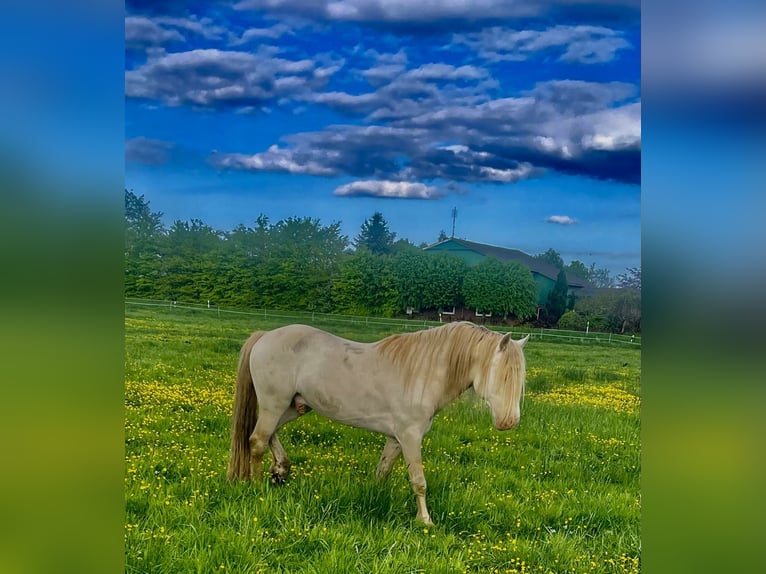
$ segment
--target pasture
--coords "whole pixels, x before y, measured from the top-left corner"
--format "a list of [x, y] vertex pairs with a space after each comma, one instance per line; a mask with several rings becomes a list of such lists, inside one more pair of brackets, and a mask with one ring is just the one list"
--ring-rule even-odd
[[[231, 486], [226, 479], [231, 409], [239, 348], [251, 331], [279, 326], [246, 316], [223, 317], [201, 310], [126, 307], [125, 397], [125, 555], [127, 572], [318, 572], [514, 572], [631, 573], [640, 572], [640, 350], [614, 347], [533, 341], [526, 345], [527, 387], [519, 428], [502, 433], [493, 428], [487, 406], [470, 392], [439, 414], [422, 444], [430, 514], [436, 525], [428, 528], [414, 523], [415, 504], [404, 463], [400, 459], [386, 483], [377, 483], [374, 474], [385, 437], [339, 425], [310, 413], [282, 429], [279, 436], [293, 463], [290, 481], [281, 487], [272, 486], [266, 477], [270, 458], [267, 454], [263, 480]], [[315, 325], [350, 339], [370, 342], [392, 333], [379, 327]]]

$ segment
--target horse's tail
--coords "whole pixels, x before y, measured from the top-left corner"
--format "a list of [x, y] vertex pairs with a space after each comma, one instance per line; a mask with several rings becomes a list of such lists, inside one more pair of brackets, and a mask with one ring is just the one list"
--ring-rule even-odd
[[266, 332], [261, 330], [252, 334], [243, 345], [240, 355], [231, 426], [231, 449], [227, 475], [230, 481], [241, 479], [249, 479], [251, 474], [250, 461], [251, 452], [249, 438], [255, 427], [257, 420], [257, 399], [250, 370], [250, 356], [252, 348]]

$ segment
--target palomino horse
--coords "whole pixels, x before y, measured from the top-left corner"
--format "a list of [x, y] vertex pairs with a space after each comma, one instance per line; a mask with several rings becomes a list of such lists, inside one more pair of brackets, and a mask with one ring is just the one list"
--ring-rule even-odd
[[278, 429], [310, 409], [337, 422], [382, 433], [388, 437], [377, 468], [377, 477], [386, 478], [399, 455], [403, 454], [417, 503], [417, 520], [431, 525], [426, 502], [426, 482], [422, 468], [421, 443], [436, 413], [454, 400], [471, 386], [489, 405], [494, 426], [499, 430], [513, 429], [518, 423], [525, 378], [525, 360], [522, 349], [528, 337], [514, 342], [510, 334], [502, 335], [468, 322], [457, 322], [428, 330], [390, 336], [378, 342], [369, 344], [353, 342], [306, 325], [290, 325], [271, 331], [253, 333], [243, 346], [240, 357], [231, 431], [231, 452], [228, 471], [229, 480], [246, 479], [259, 474], [264, 453], [270, 446], [273, 460], [271, 475], [275, 483], [282, 483], [289, 473], [290, 462], [276, 434]]

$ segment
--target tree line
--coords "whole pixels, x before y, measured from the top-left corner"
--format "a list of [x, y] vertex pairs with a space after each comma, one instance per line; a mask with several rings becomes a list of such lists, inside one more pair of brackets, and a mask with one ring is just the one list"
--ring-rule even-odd
[[210, 301], [216, 305], [237, 308], [269, 308], [390, 317], [412, 311], [433, 313], [455, 307], [467, 307], [499, 317], [522, 321], [536, 318], [537, 290], [530, 270], [519, 263], [507, 263], [488, 258], [471, 268], [457, 255], [446, 253], [427, 253], [406, 239], [397, 239], [380, 213], [376, 213], [366, 220], [353, 240], [342, 234], [339, 221], [324, 226], [318, 219], [292, 217], [272, 223], [265, 215], [258, 216], [252, 226], [239, 225], [229, 232], [218, 231], [198, 219], [175, 221], [168, 229], [161, 223], [162, 213], [153, 212], [144, 197], [125, 189], [125, 294], [132, 297], [188, 301]]

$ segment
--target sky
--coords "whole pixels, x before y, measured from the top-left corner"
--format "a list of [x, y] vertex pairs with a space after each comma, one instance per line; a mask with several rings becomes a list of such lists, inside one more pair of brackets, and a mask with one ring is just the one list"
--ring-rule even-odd
[[351, 240], [374, 211], [380, 211], [396, 235], [418, 244], [435, 242], [441, 230], [452, 235], [451, 209], [456, 208], [455, 237], [537, 253], [553, 248], [565, 258], [609, 269], [614, 276], [640, 264], [641, 159], [640, 2], [636, 0], [588, 1], [466, 0], [252, 0], [211, 2], [127, 0], [125, 23], [125, 187], [145, 197], [166, 223], [197, 218], [223, 232], [241, 224], [252, 226], [260, 213], [274, 222], [292, 216], [317, 218], [325, 225], [338, 221]]

